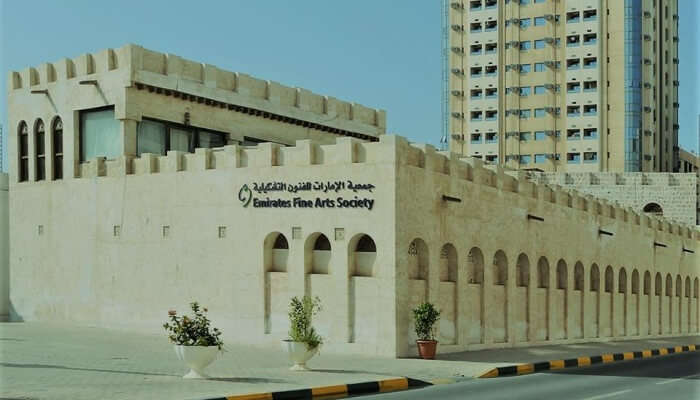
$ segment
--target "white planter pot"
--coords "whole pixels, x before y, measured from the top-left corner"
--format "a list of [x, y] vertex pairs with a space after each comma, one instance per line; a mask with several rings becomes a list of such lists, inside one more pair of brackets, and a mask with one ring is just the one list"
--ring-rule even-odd
[[287, 351], [290, 360], [294, 365], [289, 369], [293, 371], [307, 371], [306, 362], [312, 358], [318, 351], [320, 346], [310, 350], [307, 347], [306, 343], [302, 342], [296, 342], [289, 340], [282, 340], [282, 346], [283, 350]]
[[191, 379], [206, 379], [210, 377], [203, 372], [206, 367], [214, 361], [219, 351], [218, 346], [193, 346], [175, 345], [174, 347], [177, 357], [185, 363], [191, 370], [182, 378]]

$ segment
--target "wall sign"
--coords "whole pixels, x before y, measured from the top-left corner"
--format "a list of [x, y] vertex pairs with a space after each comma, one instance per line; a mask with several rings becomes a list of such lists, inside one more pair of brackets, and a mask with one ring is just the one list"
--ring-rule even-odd
[[[357, 183], [350, 180], [340, 181], [305, 181], [292, 184], [284, 182], [256, 182], [251, 185], [245, 184], [239, 189], [238, 199], [245, 208], [250, 205], [254, 208], [339, 208], [372, 210], [375, 200], [368, 197], [376, 187], [369, 183]], [[301, 197], [305, 194], [312, 194], [311, 198]], [[293, 197], [288, 198], [289, 194]], [[288, 195], [283, 198], [282, 195]]]

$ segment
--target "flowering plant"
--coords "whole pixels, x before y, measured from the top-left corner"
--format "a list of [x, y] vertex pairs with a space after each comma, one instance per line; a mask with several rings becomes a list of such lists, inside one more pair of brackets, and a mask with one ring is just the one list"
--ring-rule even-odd
[[206, 316], [207, 308], [201, 308], [197, 302], [194, 302], [189, 304], [194, 313], [194, 317], [185, 316], [179, 317], [174, 309], [168, 311], [170, 322], [163, 325], [164, 329], [168, 332], [170, 341], [178, 345], [191, 346], [216, 346], [221, 350], [224, 342], [220, 339], [221, 332], [216, 328], [210, 329], [210, 321]]

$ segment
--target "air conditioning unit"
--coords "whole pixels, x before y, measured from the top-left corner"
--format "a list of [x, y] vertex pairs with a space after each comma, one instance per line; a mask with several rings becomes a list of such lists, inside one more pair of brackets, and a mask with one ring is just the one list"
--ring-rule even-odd
[[520, 159], [520, 155], [514, 154], [510, 154], [512, 155], [506, 155], [506, 161], [514, 160], [518, 160]]
[[519, 136], [519, 132], [515, 131], [508, 131], [510, 132], [506, 132], [505, 137], [508, 138], [515, 136], [515, 137]]
[[457, 112], [453, 112], [451, 115], [455, 118], [462, 119], [464, 118], [464, 114], [462, 113]]
[[465, 72], [461, 69], [457, 68], [453, 68], [452, 70], [451, 68], [451, 72], [457, 75], [463, 75], [464, 73]]
[[547, 67], [551, 67], [555, 65], [555, 62], [554, 61], [548, 60], [549, 61], [545, 61], [544, 63]]
[[645, 160], [649, 161], [652, 160], [652, 156], [647, 154], [644, 155]]
[[463, 4], [462, 4], [458, 2], [452, 2], [451, 5], [452, 8], [456, 10], [463, 10], [464, 8]]
[[679, 86], [679, 82], [678, 80], [674, 80], [673, 82], [673, 86], [677, 86], [675, 87]]
[[544, 86], [545, 88], [550, 90], [555, 88], [554, 84], [548, 83], [544, 84]]
[[646, 65], [650, 65], [652, 63], [651, 59], [645, 58], [644, 60], [644, 64]]
[[647, 136], [652, 136], [652, 131], [647, 129], [647, 130], [644, 131], [644, 135]]
[[453, 96], [459, 97], [463, 97], [464, 95], [464, 91], [454, 90], [451, 92]]
[[645, 107], [643, 108], [645, 112], [650, 113], [651, 111], [651, 107], [647, 106], [643, 106]]
[[555, 131], [551, 130], [548, 130], [544, 131], [545, 135], [548, 136], [553, 136], [555, 133]]
[[455, 53], [459, 54], [463, 54], [464, 52], [464, 48], [462, 47], [452, 47], [451, 50]]
[[554, 19], [554, 15], [552, 14], [545, 14], [544, 17], [546, 20], [550, 21]]
[[652, 13], [648, 11], [644, 11], [644, 17], [649, 18], [650, 18], [652, 14], [650, 14]]
[[512, 24], [519, 24], [520, 22], [521, 21], [517, 18], [511, 18], [510, 21]]
[[651, 83], [647, 82], [645, 82], [644, 85], [644, 87], [648, 89], [652, 87]]
[[520, 93], [521, 91], [520, 87], [512, 87], [510, 88], [511, 92], [516, 93]]
[[463, 31], [463, 27], [464, 26], [455, 24], [451, 26], [452, 29], [457, 32], [461, 32]]
[[554, 38], [551, 37], [547, 37], [543, 40], [545, 40], [545, 42], [549, 44], [554, 43]]
[[555, 154], [553, 153], [547, 153], [546, 155], [545, 153], [545, 158], [548, 159], [553, 159], [555, 158]]
[[519, 41], [512, 41], [508, 42], [510, 46], [515, 47], [519, 46]]
[[464, 135], [462, 134], [452, 134], [451, 136], [453, 140], [464, 140]]
[[651, 35], [647, 34], [644, 34], [643, 37], [645, 41], [650, 41], [651, 39]]
[[551, 113], [554, 112], [554, 107], [546, 107], [544, 108], [545, 112]]

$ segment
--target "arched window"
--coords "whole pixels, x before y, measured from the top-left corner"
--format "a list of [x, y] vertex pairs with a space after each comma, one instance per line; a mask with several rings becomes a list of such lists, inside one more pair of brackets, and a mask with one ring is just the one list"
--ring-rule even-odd
[[41, 181], [45, 179], [45, 130], [43, 121], [40, 119], [38, 119], [35, 124], [34, 130], [35, 148], [35, 166], [36, 164], [35, 179], [37, 181]]
[[19, 161], [18, 170], [18, 182], [24, 182], [28, 181], [29, 175], [29, 166], [28, 143], [28, 128], [26, 123], [22, 121], [19, 126], [18, 131], [18, 163]]
[[613, 287], [614, 279], [613, 271], [610, 265], [606, 268], [605, 275], [605, 292], [610, 293], [614, 292], [613, 291]]
[[656, 276], [655, 277], [655, 295], [657, 296], [661, 296], [662, 294], [662, 279], [661, 274], [657, 272]]
[[351, 267], [350, 276], [359, 276], [370, 277], [374, 276], [374, 266], [376, 259], [376, 245], [373, 239], [369, 235], [363, 234], [357, 241], [354, 249], [353, 260], [353, 264]]
[[677, 274], [676, 285], [676, 295], [677, 297], [681, 297], [682, 295], [682, 279], [679, 274], [678, 276]]
[[545, 257], [541, 257], [538, 262], [538, 288], [549, 288], [549, 266]]
[[636, 268], [635, 270], [634, 268], [632, 276], [632, 281], [631, 286], [632, 284], [632, 289], [631, 293], [634, 294], [639, 294], [639, 274]]
[[673, 295], [672, 291], [673, 291], [672, 287], [673, 285], [672, 278], [670, 274], [667, 274], [666, 281], [666, 296], [670, 297]]
[[645, 295], [649, 295], [651, 290], [651, 283], [650, 272], [648, 271], [646, 271], [644, 275], [644, 287], [643, 294]]
[[52, 162], [53, 168], [53, 173], [52, 180], [58, 180], [62, 179], [63, 175], [63, 129], [62, 122], [60, 117], [56, 117], [53, 123], [52, 130], [52, 140], [53, 158]]
[[685, 284], [685, 297], [689, 298], [690, 296], [690, 278], [688, 277], [686, 277]]
[[599, 291], [600, 279], [598, 266], [594, 263], [591, 268], [590, 277], [590, 290], [594, 292], [598, 292]]
[[530, 277], [529, 274], [529, 260], [526, 254], [522, 253], [518, 258], [516, 266], [516, 286], [525, 287], [529, 286]]
[[286, 238], [283, 234], [279, 234], [275, 240], [274, 244], [273, 245], [273, 249], [282, 250], [287, 250], [289, 249], [288, 242]]
[[584, 270], [583, 265], [579, 262], [577, 262], [574, 269], [574, 290], [583, 291], [584, 287]]
[[646, 213], [658, 216], [662, 216], [663, 215], [663, 211], [661, 206], [657, 203], [652, 202], [647, 204], [643, 207], [643, 212]]
[[700, 294], [700, 280], [699, 278], [695, 278], [694, 283], [694, 298], [698, 298]]
[[331, 247], [330, 243], [328, 239], [324, 234], [320, 234], [315, 241], [314, 244], [313, 250], [316, 251], [330, 251]]
[[568, 273], [567, 266], [564, 260], [560, 260], [557, 265], [557, 288], [560, 289], [566, 289], [567, 287]]
[[619, 272], [618, 285], [618, 292], [621, 293], [626, 293], [627, 291], [627, 279], [626, 272], [624, 268], [621, 268]]

